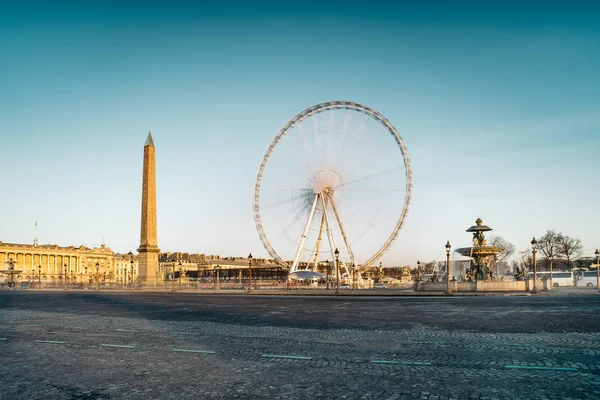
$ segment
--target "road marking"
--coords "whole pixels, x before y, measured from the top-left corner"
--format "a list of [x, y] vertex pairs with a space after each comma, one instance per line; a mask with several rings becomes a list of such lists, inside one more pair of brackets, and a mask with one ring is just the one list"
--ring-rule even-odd
[[137, 346], [133, 345], [127, 345], [109, 344], [100, 344], [101, 346], [108, 347], [128, 348], [134, 348]]
[[308, 360], [312, 360], [312, 357], [302, 356], [281, 355], [267, 354], [263, 354], [260, 356], [264, 357], [273, 358], [280, 358], [295, 359]]
[[510, 369], [526, 369], [547, 370], [568, 371], [577, 371], [577, 368], [565, 367], [556, 367], [534, 366], [528, 366], [512, 365], [508, 365], [503, 368]]
[[67, 343], [66, 341], [62, 341], [44, 340], [35, 340], [35, 342], [40, 343], [44, 343], [59, 344], [63, 344]]
[[382, 364], [388, 364], [409, 365], [431, 365], [431, 363], [430, 362], [426, 362], [406, 361], [401, 361], [381, 360], [370, 360], [371, 363]]
[[174, 352], [186, 352], [195, 353], [212, 354], [216, 354], [216, 352], [215, 351], [203, 350], [185, 349], [173, 349]]
[[118, 328], [120, 329], [116, 329], [116, 331], [127, 332], [138, 332], [140, 331], [127, 329], [122, 329]]
[[8, 338], [2, 337], [0, 337], [0, 341], [6, 341], [7, 339]]

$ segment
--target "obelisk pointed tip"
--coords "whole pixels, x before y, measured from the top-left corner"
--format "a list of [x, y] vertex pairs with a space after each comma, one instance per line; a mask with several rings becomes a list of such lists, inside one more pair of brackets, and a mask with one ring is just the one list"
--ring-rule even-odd
[[152, 139], [151, 131], [149, 131], [148, 134], [146, 141], [144, 146], [154, 146], [153, 137]]

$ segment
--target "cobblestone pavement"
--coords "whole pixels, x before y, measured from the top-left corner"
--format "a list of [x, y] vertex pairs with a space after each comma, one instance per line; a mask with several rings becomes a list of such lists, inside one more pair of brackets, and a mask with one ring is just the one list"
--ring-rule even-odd
[[230, 296], [204, 296], [176, 293], [1, 292], [0, 297], [0, 399], [177, 399], [182, 398], [249, 399], [600, 399], [600, 296], [525, 297], [415, 298]]

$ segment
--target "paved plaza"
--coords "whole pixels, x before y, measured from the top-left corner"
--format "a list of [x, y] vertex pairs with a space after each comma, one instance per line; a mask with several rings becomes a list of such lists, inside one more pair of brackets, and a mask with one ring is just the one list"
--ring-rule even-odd
[[578, 295], [550, 296], [422, 297], [342, 297], [210, 295], [189, 293], [65, 292], [5, 291], [0, 292], [0, 399], [177, 399], [182, 398], [237, 399], [600, 399], [600, 297], [595, 290]]

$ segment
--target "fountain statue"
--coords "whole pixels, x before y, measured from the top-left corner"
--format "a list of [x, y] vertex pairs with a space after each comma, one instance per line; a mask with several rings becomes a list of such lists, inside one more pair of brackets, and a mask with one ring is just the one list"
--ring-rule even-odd
[[471, 258], [469, 270], [467, 272], [466, 279], [470, 281], [475, 280], [488, 280], [495, 279], [492, 263], [495, 255], [501, 253], [504, 249], [504, 247], [487, 245], [484, 233], [493, 229], [483, 224], [481, 218], [477, 218], [476, 225], [470, 227], [465, 231], [473, 233], [473, 246], [469, 247], [459, 248], [455, 251], [464, 256]]

